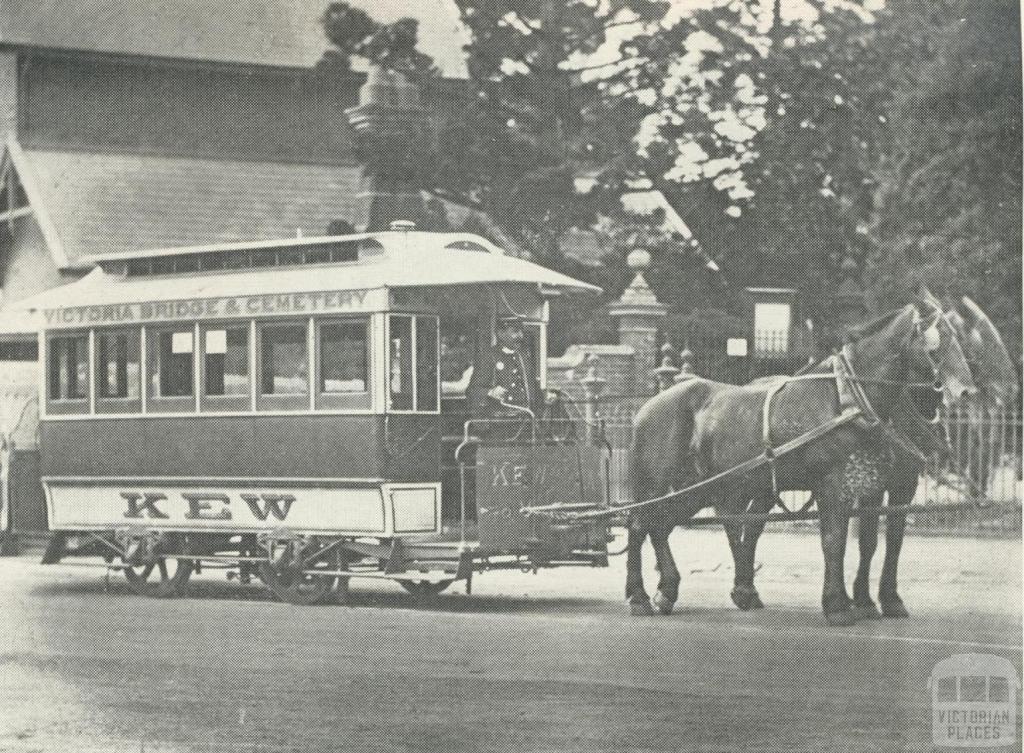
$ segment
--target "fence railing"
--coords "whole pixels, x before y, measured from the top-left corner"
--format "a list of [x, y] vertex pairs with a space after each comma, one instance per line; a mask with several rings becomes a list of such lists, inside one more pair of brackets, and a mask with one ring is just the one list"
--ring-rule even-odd
[[[945, 505], [963, 503], [964, 509], [908, 517], [908, 524], [913, 530], [965, 534], [1021, 535], [1021, 506], [1024, 493], [1022, 478], [1022, 418], [1020, 408], [1004, 409], [986, 409], [975, 406], [954, 406], [942, 410], [939, 423], [949, 441], [951, 452], [948, 458], [930, 460], [921, 475], [913, 502], [917, 504]], [[633, 417], [647, 398], [603, 396], [595, 408], [611, 447], [611, 491], [613, 500], [634, 501], [629, 483], [628, 469]], [[808, 497], [808, 492], [787, 492], [782, 495], [786, 505], [792, 509], [801, 507]]]

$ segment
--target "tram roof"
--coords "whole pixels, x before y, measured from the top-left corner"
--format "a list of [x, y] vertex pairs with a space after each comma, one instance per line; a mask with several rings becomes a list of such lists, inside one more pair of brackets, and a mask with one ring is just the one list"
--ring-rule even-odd
[[[327, 291], [349, 291], [391, 288], [468, 286], [502, 284], [526, 284], [559, 291], [601, 292], [599, 288], [525, 260], [509, 256], [485, 239], [472, 234], [411, 231], [391, 231], [353, 235], [226, 244], [146, 251], [141, 253], [99, 255], [88, 258], [99, 267], [79, 281], [38, 294], [19, 303], [23, 310], [63, 309], [111, 304], [155, 302], [271, 293], [282, 294]], [[360, 251], [358, 260], [169, 274], [129, 275], [124, 272], [127, 263], [144, 259], [162, 259], [249, 250], [293, 250], [355, 241], [371, 248], [366, 254]]]

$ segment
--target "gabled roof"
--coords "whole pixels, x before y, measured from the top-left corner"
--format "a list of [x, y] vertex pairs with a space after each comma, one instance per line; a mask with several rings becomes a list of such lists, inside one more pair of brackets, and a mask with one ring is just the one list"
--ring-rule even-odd
[[[219, 62], [309, 68], [319, 60], [328, 44], [319, 20], [329, 0], [74, 0], [0, 0], [0, 44]], [[468, 40], [453, 4], [436, 0], [356, 0], [352, 3], [384, 23], [405, 15], [419, 19], [421, 46], [448, 75], [465, 76], [465, 65], [461, 47]]]
[[322, 235], [332, 219], [346, 219], [355, 226], [365, 226], [364, 205], [357, 198], [362, 168], [255, 162], [248, 162], [20, 149], [13, 141], [8, 146], [57, 266], [64, 269], [88, 266], [82, 259], [91, 255], [198, 244], [277, 239], [285, 237]]
[[271, 65], [309, 67], [318, 60], [327, 44], [318, 20], [327, 3], [311, 0], [174, 0], [170, 2], [156, 2], [152, 0], [78, 0], [72, 3], [60, 0], [0, 0], [0, 43], [47, 48], [57, 48], [160, 57]]

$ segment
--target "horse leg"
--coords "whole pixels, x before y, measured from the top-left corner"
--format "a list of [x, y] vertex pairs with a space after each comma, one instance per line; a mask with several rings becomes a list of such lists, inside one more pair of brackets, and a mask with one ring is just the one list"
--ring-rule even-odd
[[745, 592], [741, 588], [741, 573], [743, 569], [742, 561], [744, 556], [743, 545], [743, 525], [739, 523], [725, 523], [723, 525], [732, 554], [734, 565], [734, 586], [730, 595], [737, 607], [744, 611], [751, 608], [748, 596], [744, 596]]
[[[740, 530], [740, 539], [739, 546], [733, 550], [735, 571], [734, 586], [730, 596], [740, 610], [761, 609], [764, 605], [754, 584], [754, 570], [756, 558], [756, 549], [759, 538], [765, 528], [765, 522], [743, 524]], [[763, 514], [774, 506], [776, 500], [763, 497], [756, 497], [747, 511], [753, 514]]]
[[628, 529], [626, 566], [627, 570], [626, 589], [626, 600], [631, 614], [635, 616], [646, 616], [653, 615], [653, 611], [649, 597], [644, 588], [642, 570], [642, 546], [648, 534], [647, 528], [638, 517], [634, 516], [629, 519]]
[[[891, 514], [887, 515], [886, 528], [886, 548], [879, 586], [879, 601], [882, 613], [885, 617], [902, 618], [910, 616], [897, 590], [897, 577], [898, 563], [904, 538], [906, 523], [905, 513]], [[894, 508], [908, 505], [913, 498], [919, 478], [915, 476], [910, 484], [889, 490], [889, 508]]]
[[821, 540], [825, 563], [822, 603], [827, 624], [835, 626], [849, 626], [855, 623], [850, 600], [846, 590], [843, 567], [849, 523], [849, 507], [843, 493], [843, 473], [841, 469], [830, 473], [824, 478], [815, 495], [819, 506]]
[[667, 526], [656, 526], [651, 530], [650, 535], [651, 540], [657, 560], [657, 567], [660, 575], [658, 588], [652, 600], [655, 608], [663, 615], [670, 615], [674, 605], [678, 598], [678, 593], [681, 577], [673, 557], [668, 541], [672, 528]]
[[[858, 531], [859, 559], [858, 571], [853, 584], [854, 616], [858, 619], [879, 619], [881, 615], [870, 595], [870, 570], [873, 557], [877, 548], [879, 519], [872, 514], [860, 518]], [[881, 506], [883, 493], [867, 495], [860, 500], [862, 508], [877, 508]]]

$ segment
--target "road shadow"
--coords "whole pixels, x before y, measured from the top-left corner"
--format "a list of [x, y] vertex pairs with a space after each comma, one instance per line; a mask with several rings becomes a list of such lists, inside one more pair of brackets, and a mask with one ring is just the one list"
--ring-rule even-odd
[[[342, 605], [330, 596], [324, 603], [295, 609], [324, 609], [352, 607], [391, 609], [410, 609], [433, 612], [495, 614], [569, 614], [606, 613], [618, 606], [602, 599], [577, 597], [512, 595], [466, 595], [461, 584], [452, 585], [453, 591], [427, 597], [416, 597], [387, 582], [374, 588], [373, 584], [352, 586], [347, 602]], [[102, 576], [92, 579], [36, 583], [30, 591], [39, 598], [70, 597], [91, 597], [138, 600], [142, 603], [149, 598], [134, 593], [118, 575]], [[281, 603], [270, 590], [257, 581], [247, 584], [201, 580], [190, 582], [182, 596], [170, 597], [174, 600], [216, 601], [225, 602]]]

